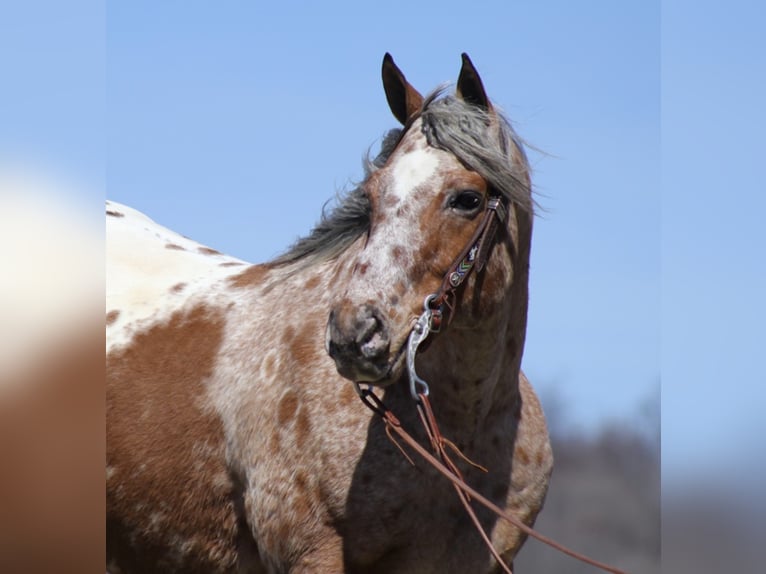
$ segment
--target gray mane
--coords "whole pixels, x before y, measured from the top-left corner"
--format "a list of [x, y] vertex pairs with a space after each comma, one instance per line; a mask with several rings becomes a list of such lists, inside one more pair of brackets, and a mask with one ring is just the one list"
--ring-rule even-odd
[[[458, 98], [449, 96], [440, 98], [441, 90], [437, 90], [426, 98], [420, 113], [423, 123], [423, 130], [430, 145], [449, 151], [488, 181], [491, 187], [521, 208], [532, 213], [533, 205], [529, 185], [527, 161], [522, 143], [505, 117], [498, 112], [489, 113]], [[365, 179], [352, 190], [337, 198], [337, 203], [331, 210], [323, 209], [320, 221], [308, 235], [298, 240], [284, 253], [270, 263], [274, 266], [297, 264], [303, 267], [335, 258], [348, 248], [357, 238], [369, 231], [371, 218], [371, 206], [364, 187], [371, 175], [385, 164], [400, 140], [403, 130], [395, 129], [388, 132], [383, 140], [379, 154], [373, 159], [365, 159]], [[522, 154], [522, 161], [514, 164], [509, 155], [515, 152]]]
[[[489, 112], [455, 97], [436, 98], [440, 95], [438, 91], [427, 97], [422, 108], [423, 129], [430, 145], [450, 152], [469, 168], [483, 177], [495, 192], [499, 193], [525, 211], [532, 213], [534, 206], [529, 181], [529, 169], [523, 143], [502, 113], [495, 111]], [[514, 153], [520, 154], [520, 161], [511, 161]]]
[[348, 193], [336, 197], [337, 204], [328, 212], [326, 203], [322, 210], [320, 221], [308, 235], [299, 239], [284, 253], [272, 261], [271, 265], [280, 266], [299, 262], [307, 266], [313, 263], [332, 259], [340, 254], [360, 236], [369, 230], [371, 218], [371, 206], [364, 186], [373, 173], [384, 165], [396, 147], [402, 130], [393, 128], [384, 136], [379, 154], [372, 160], [367, 154], [364, 163], [365, 179]]

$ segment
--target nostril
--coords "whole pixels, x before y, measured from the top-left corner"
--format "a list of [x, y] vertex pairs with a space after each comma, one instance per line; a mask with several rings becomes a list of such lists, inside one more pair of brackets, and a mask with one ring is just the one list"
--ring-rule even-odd
[[388, 333], [384, 322], [381, 318], [377, 309], [369, 305], [363, 310], [356, 341], [360, 351], [365, 358], [372, 359], [378, 358], [386, 353], [389, 347], [389, 342]]
[[370, 359], [378, 358], [387, 352], [389, 346], [387, 337], [381, 331], [375, 331], [366, 342], [360, 345], [361, 352], [364, 357]]
[[359, 322], [358, 327], [358, 334], [356, 338], [358, 344], [362, 345], [366, 343], [380, 330], [381, 324], [377, 317], [371, 316]]
[[339, 348], [337, 344], [331, 339], [327, 339], [326, 344], [326, 350], [330, 357], [335, 358], [338, 356]]

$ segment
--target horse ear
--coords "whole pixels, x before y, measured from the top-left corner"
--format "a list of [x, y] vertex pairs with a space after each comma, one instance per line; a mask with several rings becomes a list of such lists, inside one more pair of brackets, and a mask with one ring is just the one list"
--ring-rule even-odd
[[462, 65], [457, 84], [457, 95], [465, 101], [489, 111], [492, 109], [491, 105], [485, 91], [479, 75], [467, 54], [463, 52], [462, 57]]
[[410, 85], [403, 74], [395, 64], [390, 54], [386, 53], [383, 60], [382, 69], [382, 77], [385, 93], [390, 108], [393, 114], [401, 124], [405, 124], [411, 116], [420, 111], [423, 101], [421, 94]]

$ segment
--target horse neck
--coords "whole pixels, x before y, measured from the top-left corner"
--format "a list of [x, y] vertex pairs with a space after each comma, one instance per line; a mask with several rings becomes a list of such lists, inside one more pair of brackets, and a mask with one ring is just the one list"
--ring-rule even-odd
[[[526, 331], [528, 290], [529, 232], [529, 222], [525, 219], [519, 222], [521, 234], [514, 229], [504, 251], [513, 262], [511, 266], [513, 278], [504, 289], [501, 301], [480, 321], [469, 323], [460, 321], [461, 306], [457, 307], [455, 321], [442, 333], [435, 335], [430, 347], [422, 356], [419, 374], [430, 384], [430, 396], [437, 419], [455, 436], [462, 434], [471, 436], [493, 417], [515, 411], [518, 401], [518, 382]], [[496, 253], [487, 270], [493, 265], [497, 266], [500, 255]], [[471, 305], [468, 299], [462, 306]]]

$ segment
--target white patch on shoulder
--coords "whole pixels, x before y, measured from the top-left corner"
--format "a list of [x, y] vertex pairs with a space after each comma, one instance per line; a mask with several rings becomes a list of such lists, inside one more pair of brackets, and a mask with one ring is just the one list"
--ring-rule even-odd
[[129, 342], [137, 322], [153, 322], [161, 320], [183, 305], [195, 293], [227, 276], [241, 272], [242, 266], [222, 266], [223, 263], [246, 263], [238, 259], [221, 254], [158, 224], [139, 211], [115, 202], [107, 201], [106, 234], [106, 311], [119, 310], [118, 318], [107, 327], [107, 350]]
[[411, 193], [430, 179], [439, 167], [439, 159], [433, 148], [425, 147], [403, 155], [392, 167], [392, 180], [393, 184], [390, 190], [400, 201], [406, 201]]

